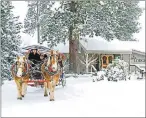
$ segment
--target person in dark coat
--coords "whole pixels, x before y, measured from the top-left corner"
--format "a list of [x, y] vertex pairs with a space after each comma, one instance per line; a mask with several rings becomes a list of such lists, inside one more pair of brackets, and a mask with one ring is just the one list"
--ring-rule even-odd
[[30, 65], [32, 65], [33, 68], [34, 66], [34, 69], [32, 69], [32, 75], [33, 77], [32, 78], [38, 79], [42, 79], [41, 73], [37, 71], [40, 71], [40, 65], [38, 64], [41, 64], [40, 54], [38, 50], [36, 49], [32, 49], [29, 54], [28, 57], [29, 60], [33, 62], [34, 63]]
[[63, 68], [63, 57], [64, 55], [63, 54], [59, 54], [58, 57], [58, 62], [61, 68]]
[[43, 63], [46, 58], [47, 60], [47, 55], [45, 54], [40, 54], [40, 58]]
[[44, 59], [47, 59], [48, 58], [47, 54], [44, 54]]
[[33, 65], [32, 63], [32, 67], [33, 67], [40, 62], [38, 61], [41, 61], [40, 56], [40, 54], [39, 54], [37, 49], [32, 49], [32, 50], [29, 54], [28, 59], [34, 63]]

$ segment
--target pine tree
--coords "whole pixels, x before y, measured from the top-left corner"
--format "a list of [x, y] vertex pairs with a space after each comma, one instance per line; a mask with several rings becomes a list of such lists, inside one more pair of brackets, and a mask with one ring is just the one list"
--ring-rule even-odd
[[[46, 40], [52, 37], [44, 37], [43, 34], [45, 34], [49, 31], [46, 31], [47, 27], [47, 25], [51, 25], [52, 27], [53, 23], [53, 21], [51, 24], [52, 19], [51, 19], [52, 17], [51, 16], [53, 15], [53, 11], [51, 9], [55, 2], [53, 1], [29, 1], [28, 4], [28, 11], [25, 19], [24, 20], [24, 26], [25, 30], [24, 33], [28, 33], [30, 35], [34, 35], [34, 34], [38, 27], [40, 28], [40, 39], [42, 42], [46, 39]], [[52, 30], [50, 29], [52, 28], [48, 29], [48, 30]], [[44, 40], [42, 40], [42, 36], [43, 38]], [[50, 44], [49, 41], [48, 44]], [[51, 42], [52, 44], [54, 43], [52, 42]], [[37, 11], [38, 9], [38, 13]]]
[[[142, 10], [138, 5], [139, 1], [100, 1], [94, 0], [90, 1], [60, 1], [60, 5], [59, 8], [54, 10], [53, 12], [50, 7], [48, 13], [52, 13], [48, 15], [43, 13], [41, 14], [44, 18], [40, 21], [43, 25], [41, 29], [41, 34], [43, 41], [47, 41], [51, 43], [49, 44], [55, 45], [60, 42], [64, 42], [68, 38], [69, 42], [70, 63], [74, 63], [73, 64], [70, 68], [72, 71], [73, 69], [75, 73], [76, 72], [77, 54], [78, 50], [77, 45], [79, 38], [79, 36], [83, 36], [88, 35], [92, 37], [94, 35], [103, 37], [106, 40], [111, 40], [115, 38], [119, 39], [120, 40], [134, 40], [133, 37], [133, 33], [137, 33], [138, 32], [140, 28], [139, 26], [138, 19], [142, 12]], [[33, 23], [33, 19], [26, 17], [26, 21], [30, 20], [32, 22], [29, 25], [30, 31], [33, 31], [33, 27], [35, 23]], [[33, 13], [29, 8], [28, 13], [32, 13]], [[47, 9], [44, 6], [44, 11], [49, 9]], [[31, 9], [33, 8], [32, 6]]]
[[21, 23], [17, 21], [19, 17], [14, 17], [12, 10], [14, 7], [12, 6], [12, 2], [8, 1], [1, 1], [1, 76], [2, 80], [8, 79], [12, 78], [11, 77], [10, 69], [15, 60], [14, 60], [16, 57], [16, 55], [14, 51], [18, 51], [21, 41], [18, 39], [20, 39], [20, 35], [19, 34], [22, 27]]
[[[142, 13], [142, 8], [140, 8], [138, 4], [140, 2], [136, 1], [103, 1], [105, 2], [100, 2], [100, 6], [96, 1], [92, 6], [91, 10], [87, 10], [89, 19], [88, 17], [86, 23], [86, 24], [82, 31], [84, 35], [88, 35], [92, 36], [95, 34], [96, 36], [100, 36], [106, 39], [107, 40], [111, 40], [115, 38], [119, 39], [120, 40], [135, 40], [133, 37], [133, 33], [138, 33], [140, 29], [140, 26], [138, 20], [140, 16]], [[92, 13], [89, 12], [94, 12], [94, 14]], [[92, 29], [91, 27], [92, 25]], [[93, 7], [94, 6], [96, 7]]]

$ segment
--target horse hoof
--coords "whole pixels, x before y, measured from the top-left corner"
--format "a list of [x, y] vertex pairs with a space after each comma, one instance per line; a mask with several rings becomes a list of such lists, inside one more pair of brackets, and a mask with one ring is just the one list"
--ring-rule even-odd
[[22, 98], [20, 97], [16, 98], [19, 100], [22, 100]]
[[47, 97], [48, 95], [49, 94], [44, 94], [44, 97]]
[[23, 97], [24, 97], [24, 95], [20, 95]]
[[50, 101], [54, 101], [54, 99], [50, 99]]

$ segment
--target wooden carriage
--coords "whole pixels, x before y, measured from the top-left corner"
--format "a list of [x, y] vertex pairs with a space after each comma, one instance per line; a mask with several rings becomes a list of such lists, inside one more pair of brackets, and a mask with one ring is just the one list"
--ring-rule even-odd
[[[30, 75], [30, 79], [25, 82], [29, 83], [27, 84], [34, 87], [39, 86], [43, 87], [43, 85], [45, 81], [43, 78], [41, 71], [41, 64], [42, 66], [43, 62], [37, 62], [39, 63], [34, 65], [36, 66], [32, 67], [31, 65], [33, 62], [28, 59], [28, 51], [32, 49], [38, 49], [40, 53], [44, 53], [47, 54], [47, 53], [50, 49], [44, 46], [36, 45], [30, 45], [32, 46], [23, 47], [21, 51], [22, 54], [26, 55], [28, 62], [30, 65], [30, 69], [29, 71]], [[60, 77], [58, 85], [62, 85], [64, 87], [66, 85], [65, 70], [63, 70], [62, 75]]]

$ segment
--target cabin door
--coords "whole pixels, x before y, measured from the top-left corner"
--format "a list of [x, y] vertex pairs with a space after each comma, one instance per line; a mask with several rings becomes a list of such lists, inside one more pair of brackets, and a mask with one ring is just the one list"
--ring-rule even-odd
[[113, 62], [111, 61], [115, 58], [114, 57], [113, 55], [102, 55], [102, 60], [101, 58], [102, 64], [102, 68], [106, 68], [108, 65], [109, 64]]

